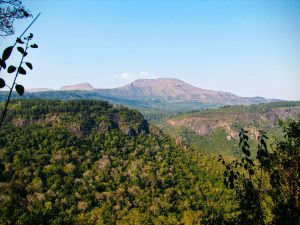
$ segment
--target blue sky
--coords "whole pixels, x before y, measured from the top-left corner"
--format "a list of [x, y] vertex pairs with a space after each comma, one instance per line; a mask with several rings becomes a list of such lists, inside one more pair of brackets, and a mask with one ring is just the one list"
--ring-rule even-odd
[[[34, 15], [41, 11], [41, 16], [31, 30], [35, 36], [35, 42], [39, 45], [39, 49], [33, 51], [28, 57], [35, 69], [18, 81], [26, 87], [45, 87], [57, 89], [64, 85], [87, 82], [98, 88], [108, 88], [121, 86], [136, 79], [145, 78], [172, 77], [180, 79], [202, 88], [224, 91], [228, 91], [241, 96], [258, 96], [296, 100], [300, 100], [300, 1], [296, 0], [217, 0], [97, 0], [23, 0], [24, 4], [29, 8]], [[16, 34], [20, 34], [30, 21], [24, 20], [16, 23]], [[15, 37], [11, 37], [4, 40], [5, 45], [12, 43]]]

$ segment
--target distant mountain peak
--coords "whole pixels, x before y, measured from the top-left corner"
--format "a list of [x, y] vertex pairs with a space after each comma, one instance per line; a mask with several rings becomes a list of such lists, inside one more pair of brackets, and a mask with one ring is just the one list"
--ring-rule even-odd
[[134, 88], [143, 89], [148, 89], [149, 92], [150, 90], [150, 89], [155, 93], [153, 93], [154, 95], [157, 90], [159, 92], [164, 90], [167, 88], [174, 90], [172, 89], [179, 89], [177, 88], [182, 87], [185, 89], [190, 89], [197, 88], [181, 80], [173, 78], [158, 78], [156, 79], [138, 79], [120, 88], [123, 89], [128, 90]]
[[168, 107], [168, 105], [189, 109], [202, 108], [205, 106], [212, 106], [233, 105], [240, 104], [247, 105], [273, 101], [275, 100], [258, 97], [241, 97], [228, 92], [210, 90], [197, 87], [176, 78], [159, 78], [155, 79], [138, 79], [122, 87], [107, 89], [103, 89], [95, 88], [88, 83], [84, 83], [65, 86], [60, 89], [61, 91], [70, 91], [64, 94], [73, 99], [71, 91], [86, 91], [90, 94], [81, 93], [83, 98], [96, 98], [105, 99], [120, 104], [122, 103], [132, 105], [139, 105], [146, 108], [150, 106], [159, 107]]
[[111, 92], [111, 95], [120, 96], [126, 97], [132, 99], [154, 99], [163, 100], [169, 102], [200, 102], [206, 104], [226, 105], [239, 104], [250, 104], [264, 102], [268, 102], [269, 100], [262, 98], [248, 98], [240, 97], [228, 92], [210, 90], [197, 87], [178, 79], [172, 78], [158, 78], [156, 79], [139, 79], [122, 87], [114, 89], [115, 93]]
[[[221, 92], [212, 91], [196, 87], [181, 80], [173, 78], [159, 78], [155, 79], [140, 79], [135, 81], [120, 88], [119, 89], [123, 90], [129, 93], [133, 96], [145, 96], [153, 98], [158, 98], [170, 101], [179, 101], [196, 100], [204, 102], [209, 102], [208, 97], [215, 97], [221, 95]], [[229, 93], [225, 94], [233, 95]]]
[[61, 87], [61, 90], [66, 91], [80, 90], [81, 91], [91, 91], [96, 89], [90, 84], [88, 83], [82, 83], [80, 84], [70, 85]]
[[134, 81], [127, 85], [126, 86], [130, 85], [133, 86], [143, 86], [160, 85], [169, 85], [167, 86], [174, 85], [187, 85], [191, 86], [191, 85], [181, 80], [173, 78], [157, 78], [155, 79], [138, 79]]

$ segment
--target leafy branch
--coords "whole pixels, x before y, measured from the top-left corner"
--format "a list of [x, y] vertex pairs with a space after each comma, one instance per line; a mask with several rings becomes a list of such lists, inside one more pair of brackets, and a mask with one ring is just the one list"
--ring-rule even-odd
[[[27, 42], [26, 43], [25, 49], [22, 47], [17, 47], [18, 51], [22, 54], [22, 57], [19, 66], [16, 68], [15, 66], [11, 65], [8, 67], [7, 72], [10, 73], [14, 73], [15, 71], [15, 77], [12, 85], [10, 88], [9, 94], [3, 111], [0, 122], [0, 128], [2, 124], [7, 111], [8, 106], [11, 96], [12, 92], [15, 86], [15, 88], [16, 92], [21, 96], [23, 95], [25, 90], [23, 86], [19, 84], [16, 83], [17, 78], [19, 74], [24, 75], [26, 75], [26, 71], [23, 66], [22, 68], [23, 63], [25, 63], [29, 69], [33, 68], [31, 63], [27, 62], [24, 62], [24, 59], [28, 54], [28, 52], [27, 52], [29, 47], [33, 48], [37, 48], [36, 44], [29, 46], [30, 39], [31, 41], [33, 37], [33, 33], [23, 39]], [[4, 80], [0, 78], [2, 82], [2, 86], [6, 85]], [[18, 43], [23, 44], [25, 43], [21, 40], [18, 40]], [[5, 53], [2, 58], [6, 58], [6, 57]]]
[[[272, 151], [268, 151], [268, 146], [266, 141], [268, 138], [264, 131], [259, 131], [256, 160], [252, 159], [249, 148], [247, 132], [242, 129], [239, 135], [240, 140], [239, 144], [243, 155], [242, 159], [237, 159], [229, 163], [225, 162], [221, 154], [219, 159], [225, 167], [224, 176], [224, 183], [226, 187], [235, 190], [239, 203], [239, 208], [240, 212], [239, 219], [240, 224], [265, 224], [272, 219], [272, 224], [293, 225], [298, 225], [300, 220], [300, 207], [299, 209], [300, 189], [299, 175], [300, 167], [300, 121], [287, 120], [287, 122], [279, 121], [279, 125], [283, 128], [284, 134], [284, 139], [272, 145]], [[270, 220], [270, 214], [272, 215]]]
[[[250, 147], [248, 142], [249, 140], [248, 132], [243, 129], [241, 129], [239, 133], [239, 146], [243, 154], [242, 158], [233, 161], [227, 164], [221, 155], [219, 159], [225, 167], [224, 176], [224, 183], [227, 188], [234, 189], [236, 193], [239, 200], [239, 209], [241, 213], [239, 217], [241, 224], [265, 224], [265, 217], [262, 204], [262, 197], [261, 186], [262, 178], [261, 176], [258, 180], [256, 174], [257, 169], [253, 159], [251, 155]], [[261, 144], [266, 142], [264, 140], [265, 136], [260, 136], [259, 152], [262, 148]]]
[[[14, 44], [14, 45], [8, 47], [4, 50], [2, 54], [2, 58], [0, 58], [0, 72], [2, 69], [7, 69], [7, 71], [10, 74], [15, 72], [15, 75], [14, 80], [10, 88], [9, 86], [8, 86], [3, 78], [0, 78], [0, 88], [4, 88], [6, 86], [10, 89], [9, 92], [8, 97], [6, 101], [4, 109], [1, 116], [0, 123], [0, 127], [2, 126], [4, 119], [6, 115], [8, 106], [10, 101], [12, 92], [15, 87], [16, 92], [21, 96], [24, 94], [25, 90], [23, 86], [19, 84], [16, 83], [18, 75], [20, 74], [22, 75], [26, 75], [27, 73], [23, 66], [24, 63], [28, 68], [32, 70], [33, 68], [32, 64], [29, 62], [24, 62], [24, 58], [28, 55], [28, 49], [31, 48], [38, 48], [38, 44], [33, 44], [29, 45], [29, 44], [33, 37], [33, 34], [31, 34], [26, 37], [22, 39], [23, 36], [32, 25], [37, 19], [40, 15], [40, 12], [24, 31], [16, 40]], [[17, 44], [21, 45], [25, 45], [25, 50], [22, 46], [18, 46], [17, 49], [21, 54], [22, 55], [21, 60], [17, 68], [11, 64], [8, 68], [6, 62], [10, 57], [13, 51]]]

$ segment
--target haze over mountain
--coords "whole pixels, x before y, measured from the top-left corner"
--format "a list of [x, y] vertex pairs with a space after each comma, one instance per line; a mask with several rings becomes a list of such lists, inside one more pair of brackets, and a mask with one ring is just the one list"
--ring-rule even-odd
[[268, 102], [273, 101], [260, 97], [241, 97], [228, 92], [216, 91], [199, 88], [185, 82], [181, 80], [173, 78], [160, 78], [156, 79], [139, 79], [124, 86], [116, 88], [108, 89], [96, 89], [91, 85], [87, 83], [65, 86], [60, 89], [66, 91], [73, 91], [77, 90], [82, 91], [91, 91], [103, 94], [104, 95], [113, 97], [124, 98], [134, 100], [157, 100], [171, 102], [183, 102], [196, 101], [207, 104], [219, 104], [223, 105], [228, 104], [251, 104], [255, 103]]
[[27, 90], [25, 91], [32, 93], [37, 92], [41, 92], [54, 91], [54, 89], [46, 88], [27, 88]]
[[83, 84], [78, 84], [65, 86], [61, 87], [61, 90], [64, 91], [81, 90], [79, 91], [91, 91], [95, 89], [93, 86], [88, 83], [81, 83]]
[[156, 79], [140, 79], [119, 88], [109, 89], [98, 89], [97, 91], [102, 93], [108, 95], [125, 98], [139, 100], [144, 99], [157, 100], [161, 100], [169, 102], [200, 102], [206, 104], [218, 104], [222, 105], [231, 104], [249, 104], [266, 102], [273, 101], [260, 97], [240, 97], [228, 92], [216, 91], [199, 88], [185, 82], [181, 80], [172, 78], [160, 78]]
[[[66, 86], [62, 87], [59, 91], [44, 91], [25, 94], [23, 97], [28, 98], [53, 99], [99, 99], [108, 101], [114, 104], [119, 104], [135, 108], [139, 110], [155, 110], [158, 112], [179, 112], [188, 111], [221, 106], [226, 105], [246, 105], [270, 102], [276, 100], [270, 99], [266, 99], [262, 97], [241, 97], [228, 92], [216, 91], [199, 88], [178, 79], [170, 78], [160, 78], [156, 79], [140, 79], [121, 87], [109, 89], [104, 89], [94, 88], [91, 84], [85, 83]], [[4, 93], [0, 93], [0, 101], [4, 101], [6, 99]], [[13, 97], [18, 97], [17, 95], [13, 95]]]

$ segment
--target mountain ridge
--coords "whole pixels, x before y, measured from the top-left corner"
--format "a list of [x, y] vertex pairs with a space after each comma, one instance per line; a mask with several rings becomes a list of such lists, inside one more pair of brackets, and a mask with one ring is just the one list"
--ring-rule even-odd
[[238, 96], [229, 92], [210, 90], [197, 87], [178, 79], [174, 78], [159, 78], [155, 79], [138, 79], [123, 86], [109, 89], [94, 88], [93, 86], [87, 83], [76, 84], [62, 87], [61, 90], [66, 91], [74, 90], [85, 91], [92, 91], [106, 95], [117, 97], [127, 98], [133, 100], [140, 100], [140, 98], [154, 100], [162, 100], [170, 102], [193, 101], [198, 101], [202, 103], [209, 103], [225, 105], [228, 104], [248, 104], [268, 102], [273, 101], [272, 99], [268, 99], [261, 97], [244, 97]]
[[65, 91], [72, 91], [76, 90], [85, 91], [91, 91], [96, 89], [90, 84], [88, 83], [78, 83], [80, 84], [69, 85], [61, 87], [60, 90]]
[[[123, 86], [115, 88], [107, 89], [94, 88], [91, 84], [85, 83], [65, 86], [60, 89], [62, 90], [39, 92], [27, 92], [27, 94], [23, 95], [23, 98], [37, 99], [60, 99], [64, 100], [77, 99], [96, 99], [108, 101], [113, 104], [118, 104], [137, 109], [146, 114], [157, 117], [157, 113], [166, 115], [172, 113], [184, 112], [209, 108], [214, 108], [227, 105], [247, 105], [272, 102], [275, 101], [281, 101], [283, 100], [268, 99], [261, 97], [241, 97], [228, 92], [209, 90], [196, 87], [181, 80], [173, 78], [159, 78], [157, 79], [140, 79]], [[0, 101], [5, 101], [7, 97], [6, 92], [0, 92]], [[12, 98], [20, 98], [17, 94], [13, 93]]]

